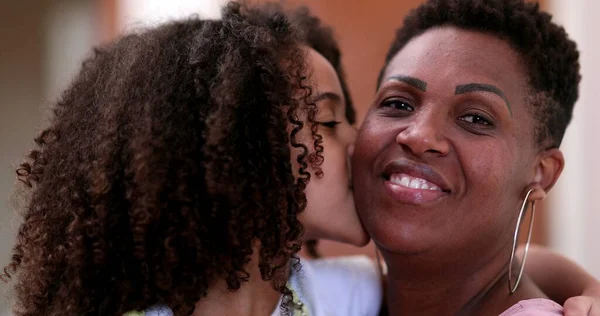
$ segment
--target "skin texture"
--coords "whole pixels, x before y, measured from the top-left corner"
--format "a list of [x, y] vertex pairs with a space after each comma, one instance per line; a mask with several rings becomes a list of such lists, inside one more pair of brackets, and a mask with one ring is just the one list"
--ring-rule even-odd
[[300, 214], [299, 218], [305, 229], [304, 239], [327, 239], [362, 246], [368, 243], [369, 239], [360, 222], [356, 212], [351, 184], [349, 149], [353, 144], [357, 134], [356, 130], [348, 121], [346, 114], [346, 104], [338, 76], [329, 62], [321, 55], [312, 49], [308, 49], [308, 58], [312, 72], [311, 82], [314, 88], [313, 95], [313, 102], [318, 106], [318, 112], [314, 120], [319, 124], [318, 131], [323, 139], [323, 153], [324, 160], [320, 167], [323, 171], [323, 177], [313, 176], [306, 189], [307, 205], [305, 211]]
[[[563, 166], [562, 154], [556, 149], [542, 150], [536, 145], [533, 125], [534, 119], [528, 107], [528, 80], [519, 55], [505, 42], [494, 36], [449, 27], [431, 29], [410, 41], [391, 61], [384, 72], [380, 86], [358, 136], [353, 162], [354, 183], [357, 209], [366, 229], [382, 252], [389, 268], [388, 283], [388, 298], [391, 314], [455, 313], [493, 284], [504, 282], [503, 275], [510, 254], [511, 240], [519, 209], [528, 190], [533, 189], [530, 200], [541, 200], [557, 179]], [[516, 294], [509, 298], [505, 288], [491, 287], [491, 299], [486, 299], [478, 309], [482, 314], [506, 310], [516, 299], [543, 296], [527, 279]], [[390, 174], [404, 173], [428, 180], [441, 190], [437, 191], [404, 188], [389, 183]], [[504, 97], [481, 87], [492, 87], [502, 91]], [[465, 89], [466, 84], [477, 89]], [[400, 167], [391, 167], [395, 161]]]

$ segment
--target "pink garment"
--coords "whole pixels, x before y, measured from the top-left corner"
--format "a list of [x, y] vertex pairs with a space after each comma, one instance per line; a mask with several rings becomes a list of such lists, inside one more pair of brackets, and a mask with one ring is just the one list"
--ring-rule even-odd
[[530, 299], [528, 300], [524, 300], [519, 302], [508, 309], [498, 316], [563, 316], [563, 308], [558, 304], [550, 300], [546, 299]]

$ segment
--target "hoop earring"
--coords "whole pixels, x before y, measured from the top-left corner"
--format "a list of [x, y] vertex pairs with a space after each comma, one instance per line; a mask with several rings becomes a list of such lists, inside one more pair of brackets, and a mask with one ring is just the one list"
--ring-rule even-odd
[[508, 285], [510, 294], [515, 293], [518, 287], [522, 277], [524, 270], [525, 263], [529, 249], [530, 245], [535, 214], [535, 201], [531, 201], [532, 206], [531, 217], [529, 225], [529, 229], [527, 238], [523, 258], [519, 270], [517, 278], [513, 286], [513, 273], [512, 269], [514, 261], [516, 256], [516, 252], [521, 222], [523, 220], [527, 207], [529, 197], [533, 190], [534, 189], [530, 189], [526, 195], [521, 208], [517, 222], [515, 232], [513, 239], [513, 245], [510, 259], [509, 264], [508, 281]]

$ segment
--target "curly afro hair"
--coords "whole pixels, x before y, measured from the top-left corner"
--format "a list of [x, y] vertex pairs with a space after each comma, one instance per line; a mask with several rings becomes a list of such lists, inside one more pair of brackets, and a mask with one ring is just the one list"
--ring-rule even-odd
[[[323, 24], [320, 18], [312, 14], [309, 8], [302, 6], [289, 12], [288, 15], [293, 23], [301, 33], [304, 44], [310, 47], [323, 56], [333, 67], [339, 79], [343, 95], [346, 102], [345, 114], [347, 119], [350, 124], [356, 123], [356, 115], [351, 96], [347, 86], [345, 73], [341, 61], [342, 54], [332, 28]], [[317, 248], [318, 240], [307, 240], [304, 244], [307, 254], [315, 259], [321, 256]]]
[[578, 96], [578, 87], [581, 78], [579, 72], [579, 53], [575, 43], [569, 39], [564, 29], [551, 21], [551, 15], [539, 10], [539, 4], [520, 0], [430, 0], [414, 10], [405, 18], [403, 26], [397, 30], [395, 38], [387, 55], [385, 65], [380, 74], [378, 82], [382, 81], [382, 76], [389, 62], [411, 39], [432, 28], [444, 26], [454, 26], [462, 29], [482, 32], [497, 36], [507, 41], [521, 56], [529, 76], [531, 88], [530, 102], [532, 111], [537, 121], [535, 129], [536, 140], [540, 146], [553, 147], [559, 146], [572, 116], [573, 108]]
[[[260, 242], [259, 265], [262, 276], [289, 299], [292, 294], [285, 288], [289, 261], [300, 250], [302, 227], [296, 216], [306, 205], [305, 188], [311, 175], [308, 169], [319, 171], [322, 148], [314, 119], [317, 107], [309, 101], [311, 90], [306, 84], [305, 55], [300, 48], [304, 40], [282, 12], [232, 3], [224, 7], [222, 20], [203, 20], [196, 18], [170, 23], [125, 36], [111, 44], [96, 49], [55, 106], [50, 126], [36, 138], [37, 145], [17, 171], [18, 177], [31, 191], [10, 264], [5, 269], [5, 279], [15, 278], [15, 314], [23, 316], [117, 315], [159, 304], [169, 306], [176, 315], [189, 315], [215, 280], [224, 279], [230, 290], [237, 290], [249, 277], [245, 269], [256, 241]], [[312, 131], [312, 144], [299, 143], [295, 135], [306, 126]], [[300, 155], [292, 157], [290, 145], [300, 149]], [[296, 159], [301, 167], [294, 171], [290, 159]]]

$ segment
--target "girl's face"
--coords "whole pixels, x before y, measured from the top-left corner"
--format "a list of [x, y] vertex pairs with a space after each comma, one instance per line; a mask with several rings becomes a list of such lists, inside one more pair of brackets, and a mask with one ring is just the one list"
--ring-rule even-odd
[[[346, 104], [338, 77], [332, 65], [321, 55], [312, 49], [307, 48], [309, 65], [312, 71], [311, 82], [313, 89], [311, 98], [318, 108], [318, 112], [315, 119], [318, 123], [318, 131], [323, 137], [323, 153], [324, 161], [321, 167], [324, 174], [321, 178], [317, 177], [314, 172], [306, 189], [307, 208], [298, 216], [305, 228], [304, 239], [327, 239], [362, 246], [368, 243], [369, 239], [359, 220], [354, 203], [349, 161], [351, 147], [356, 137], [356, 130], [348, 121], [345, 115]], [[297, 162], [293, 160], [294, 169], [298, 168]]]

